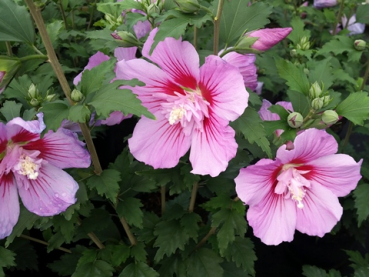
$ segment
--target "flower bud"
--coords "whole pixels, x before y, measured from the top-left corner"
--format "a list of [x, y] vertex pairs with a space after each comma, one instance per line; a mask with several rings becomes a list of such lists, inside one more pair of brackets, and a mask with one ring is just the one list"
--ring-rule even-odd
[[45, 101], [50, 102], [55, 98], [56, 94], [49, 94], [51, 95], [47, 95], [45, 98]]
[[71, 94], [71, 98], [74, 102], [78, 102], [82, 100], [84, 98], [83, 94], [79, 91], [80, 90], [74, 89]]
[[307, 37], [303, 37], [300, 41], [296, 46], [296, 49], [306, 51], [304, 50], [309, 50], [310, 48], [310, 43]]
[[363, 40], [355, 40], [354, 45], [355, 49], [359, 51], [362, 51], [366, 49], [366, 42]]
[[303, 117], [300, 113], [296, 112], [293, 112], [288, 116], [287, 121], [290, 127], [294, 128], [298, 128], [302, 125], [303, 121]]
[[35, 98], [32, 98], [29, 103], [32, 107], [35, 107], [39, 106], [40, 102], [40, 101]]
[[14, 76], [20, 67], [21, 63], [18, 58], [11, 57], [5, 56], [0, 56], [0, 90], [6, 86], [11, 80]]
[[327, 96], [322, 97], [323, 101], [323, 107], [325, 107], [333, 100], [329, 95]]
[[197, 0], [174, 0], [174, 1], [182, 12], [187, 13], [194, 13], [200, 10], [200, 5]]
[[304, 68], [304, 72], [307, 76], [310, 72], [308, 68]]
[[234, 51], [240, 54], [253, 53], [260, 53], [260, 52], [252, 48], [252, 45], [259, 39], [254, 37], [243, 36], [235, 45], [234, 47]]
[[150, 4], [147, 9], [147, 14], [150, 15], [154, 14], [158, 14], [160, 13], [160, 9], [159, 6], [153, 3], [154, 4]]
[[297, 56], [297, 52], [296, 49], [292, 49], [290, 52], [290, 56], [293, 57]]
[[265, 51], [269, 49], [278, 43], [289, 35], [292, 30], [291, 26], [286, 28], [267, 28], [254, 31], [249, 32], [251, 33], [246, 33], [245, 36], [250, 37], [255, 37], [259, 39], [252, 45], [253, 50], [254, 49], [260, 51]]
[[314, 110], [318, 110], [322, 108], [324, 104], [323, 97], [321, 98], [317, 98], [313, 99], [312, 103], [311, 104], [311, 105]]
[[327, 110], [323, 112], [322, 116], [322, 120], [325, 124], [330, 125], [334, 124], [335, 123], [339, 120], [339, 117], [337, 113], [333, 110]]
[[118, 37], [119, 35], [120, 41], [122, 47], [130, 47], [137, 46], [141, 45], [141, 42], [132, 34], [126, 31], [121, 31], [117, 32]]
[[311, 99], [314, 99], [320, 97], [322, 93], [322, 89], [321, 88], [317, 82], [314, 82], [309, 90], [309, 95]]
[[35, 85], [32, 83], [29, 88], [28, 90], [28, 94], [30, 98], [36, 98], [38, 95], [38, 91]]

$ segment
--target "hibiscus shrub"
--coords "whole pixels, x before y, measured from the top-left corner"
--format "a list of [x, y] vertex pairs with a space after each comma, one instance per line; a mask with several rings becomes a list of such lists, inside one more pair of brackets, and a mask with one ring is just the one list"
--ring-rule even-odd
[[368, 144], [369, 128], [369, 55], [365, 25], [369, 23], [369, 0], [317, 0], [303, 2], [299, 0], [100, 0], [0, 0], [0, 276], [19, 276], [21, 270], [36, 276], [213, 277], [262, 276], [369, 276], [368, 236], [369, 196]]

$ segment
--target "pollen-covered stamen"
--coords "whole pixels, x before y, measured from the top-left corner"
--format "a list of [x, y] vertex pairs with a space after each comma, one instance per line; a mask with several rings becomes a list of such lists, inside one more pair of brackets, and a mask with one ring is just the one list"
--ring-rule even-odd
[[24, 154], [22, 154], [17, 165], [14, 168], [16, 172], [22, 175], [27, 176], [27, 178], [33, 180], [37, 179], [37, 178], [39, 174], [39, 168], [41, 167], [42, 159], [36, 159], [31, 157]]
[[180, 107], [173, 107], [171, 111], [168, 119], [170, 124], [171, 125], [172, 125], [176, 123], [182, 119], [183, 115], [185, 115], [186, 111], [183, 107], [183, 105], [178, 106]]
[[302, 165], [300, 164], [285, 164], [282, 168], [282, 170], [277, 178], [278, 182], [274, 192], [278, 194], [284, 194], [286, 199], [290, 198], [297, 202], [297, 207], [301, 209], [304, 207], [302, 201], [306, 194], [306, 188], [310, 187], [310, 183], [303, 175], [310, 171], [302, 171], [295, 168]]

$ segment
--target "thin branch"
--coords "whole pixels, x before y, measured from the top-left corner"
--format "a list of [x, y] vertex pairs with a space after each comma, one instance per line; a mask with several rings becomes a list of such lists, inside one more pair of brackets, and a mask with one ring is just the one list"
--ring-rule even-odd
[[199, 186], [198, 182], [195, 182], [192, 189], [191, 197], [189, 207], [189, 212], [192, 213], [194, 209], [195, 201], [196, 201], [197, 191]]
[[197, 244], [195, 249], [197, 249], [203, 245], [204, 244], [205, 244], [209, 237], [215, 233], [216, 229], [216, 227], [212, 227], [202, 240]]
[[136, 239], [132, 233], [128, 224], [125, 218], [123, 217], [121, 217], [120, 220], [125, 231], [132, 246], [137, 244], [137, 243]]
[[12, 56], [13, 55], [12, 50], [11, 43], [7, 41], [5, 42], [7, 50], [7, 54], [8, 56]]
[[[21, 236], [20, 234], [20, 237], [28, 240], [36, 242], [42, 244], [46, 246], [49, 246], [49, 243], [32, 237], [22, 234]], [[56, 247], [58, 248], [54, 248], [60, 250], [67, 253], [72, 253], [72, 251], [68, 249], [61, 247]]]
[[336, 35], [337, 29], [337, 27], [341, 18], [342, 13], [344, 9], [344, 2], [346, 2], [342, 0], [340, 6], [336, 19], [334, 26], [334, 28], [332, 34], [333, 36]]
[[65, 30], [68, 30], [68, 26], [66, 16], [63, 8], [62, 1], [63, 0], [59, 0], [59, 6], [62, 16], [64, 24]]
[[[88, 237], [94, 242], [99, 249], [101, 249], [105, 248], [104, 244], [100, 241], [98, 237], [92, 232], [88, 232], [90, 233], [87, 233]], [[77, 223], [79, 226], [83, 223], [81, 223], [81, 219], [79, 218], [77, 218]]]
[[214, 55], [218, 55], [219, 47], [219, 41], [220, 23], [221, 15], [224, 3], [224, 0], [219, 0], [217, 12], [216, 16], [214, 20], [214, 30], [213, 49], [213, 53]]
[[166, 199], [166, 186], [164, 185], [165, 186], [161, 186], [160, 193], [161, 191], [161, 215], [163, 215], [165, 211]]

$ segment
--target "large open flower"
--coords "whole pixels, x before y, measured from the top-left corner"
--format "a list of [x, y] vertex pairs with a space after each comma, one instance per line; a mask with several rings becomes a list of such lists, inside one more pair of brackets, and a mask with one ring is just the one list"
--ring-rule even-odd
[[76, 201], [75, 196], [78, 186], [75, 180], [68, 174], [61, 169], [70, 167], [83, 168], [90, 166], [90, 156], [76, 136], [68, 130], [60, 129], [55, 133], [50, 131], [40, 140], [40, 134], [45, 127], [40, 113], [38, 121], [25, 121], [20, 118], [15, 118], [6, 124], [0, 123], [0, 193], [0, 240], [10, 234], [19, 217], [19, 207], [18, 192], [25, 207], [30, 211], [41, 216], [51, 216], [64, 211]]
[[129, 148], [135, 158], [157, 168], [170, 168], [177, 165], [180, 157], [184, 155], [191, 146], [190, 159], [193, 169], [191, 173], [215, 176], [226, 169], [229, 161], [235, 156], [237, 148], [234, 130], [228, 125], [230, 121], [237, 119], [244, 111], [247, 106], [248, 94], [244, 86], [243, 78], [238, 69], [216, 56], [212, 55], [207, 57], [204, 65], [199, 68], [199, 57], [195, 49], [190, 43], [172, 38], [167, 38], [158, 44], [150, 56], [149, 52], [158, 29], [154, 29], [150, 34], [141, 54], [156, 64], [150, 63], [142, 59], [135, 59], [128, 61], [123, 60], [117, 63], [117, 78], [127, 80], [136, 78], [147, 84], [143, 86], [129, 87], [156, 118], [156, 121], [143, 117], [136, 126], [132, 137], [129, 141]]
[[332, 229], [342, 216], [342, 208], [337, 197], [345, 196], [356, 187], [357, 183], [361, 177], [360, 172], [361, 161], [357, 164], [352, 157], [344, 154], [336, 154], [338, 147], [337, 141], [323, 130], [308, 129], [296, 137], [293, 150], [287, 150], [285, 144], [278, 149], [276, 160], [264, 159], [255, 164], [241, 170], [235, 181], [237, 194], [244, 203], [249, 205], [247, 216], [249, 223], [253, 228], [254, 234], [267, 244], [276, 245], [284, 241], [292, 241], [295, 229], [303, 233], [321, 237]]

